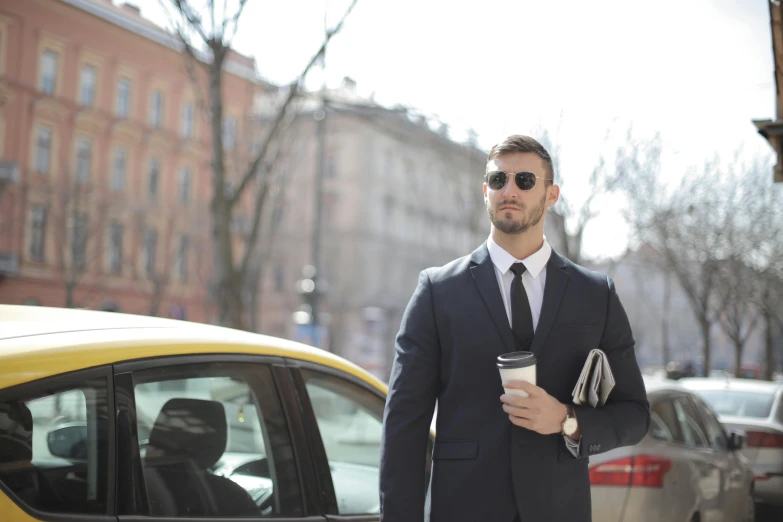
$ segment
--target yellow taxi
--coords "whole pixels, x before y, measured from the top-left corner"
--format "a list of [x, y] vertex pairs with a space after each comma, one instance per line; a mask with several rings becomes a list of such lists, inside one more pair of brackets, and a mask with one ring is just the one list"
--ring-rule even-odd
[[[328, 352], [286, 340], [219, 327], [158, 318], [92, 311], [0, 305], [0, 521], [81, 521], [246, 519], [374, 521], [379, 519], [378, 471], [382, 417], [387, 385], [359, 367]], [[424, 467], [429, 467], [432, 440]]]

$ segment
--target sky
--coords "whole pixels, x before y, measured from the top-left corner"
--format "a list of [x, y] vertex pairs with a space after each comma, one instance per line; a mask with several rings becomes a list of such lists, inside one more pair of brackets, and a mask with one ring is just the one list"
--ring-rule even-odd
[[[751, 120], [773, 118], [775, 93], [769, 20], [768, 0], [598, 0], [592, 1], [484, 0], [480, 3], [439, 0], [360, 0], [327, 52], [326, 82], [334, 87], [347, 75], [357, 82], [358, 92], [388, 106], [403, 104], [433, 115], [450, 125], [451, 135], [461, 141], [469, 128], [478, 133], [480, 146], [486, 149], [510, 133], [528, 133], [543, 127], [553, 132], [561, 149], [560, 170], [564, 191], [577, 205], [586, 195], [587, 179], [601, 153], [610, 153], [616, 145], [605, 140], [608, 131], [617, 137], [631, 124], [638, 135], [662, 134], [666, 175], [674, 183], [689, 166], [697, 166], [716, 155], [730, 156], [737, 150], [772, 158], [770, 147], [756, 131]], [[256, 57], [258, 71], [265, 79], [282, 84], [293, 81], [323, 40], [324, 22], [335, 24], [351, 0], [249, 0], [233, 45], [239, 52]], [[584, 253], [591, 257], [614, 256], [624, 251], [629, 235], [619, 212], [621, 201], [609, 197], [599, 217], [585, 231]], [[134, 0], [144, 16], [164, 26], [168, 22], [158, 0]], [[323, 76], [316, 70], [309, 84], [318, 87]]]

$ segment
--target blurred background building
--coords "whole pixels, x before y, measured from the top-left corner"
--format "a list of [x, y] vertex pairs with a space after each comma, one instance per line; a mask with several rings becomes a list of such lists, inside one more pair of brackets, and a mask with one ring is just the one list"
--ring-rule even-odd
[[772, 45], [775, 85], [776, 89], [775, 106], [776, 120], [753, 120], [759, 132], [770, 144], [776, 153], [778, 160], [773, 172], [773, 180], [778, 183], [783, 182], [783, 93], [781, 89], [783, 85], [783, 68], [781, 64], [783, 59], [783, 6], [779, 0], [769, 0], [770, 29]]
[[[347, 77], [339, 88], [312, 94], [300, 108], [291, 129], [292, 145], [284, 162], [287, 166], [274, 221], [278, 228], [264, 279], [261, 303], [261, 330], [277, 336], [300, 338], [304, 329], [290, 318], [298, 310], [310, 311], [305, 302], [294, 290], [305, 265], [318, 266], [318, 284], [323, 288], [320, 323], [325, 327], [331, 349], [386, 378], [393, 358], [393, 342], [405, 307], [416, 286], [420, 270], [443, 264], [471, 252], [487, 238], [489, 227], [481, 191], [487, 154], [472, 143], [457, 143], [449, 138], [447, 127], [438, 127], [419, 114], [404, 108], [384, 108], [357, 95], [355, 83]], [[320, 215], [317, 219], [319, 175], [323, 176]], [[315, 223], [319, 226], [320, 239], [314, 238]]]
[[[110, 0], [29, 0], [5, 3], [0, 18], [0, 219], [0, 302], [97, 308], [208, 321], [214, 316], [208, 297], [209, 250], [210, 136], [208, 124], [197, 107], [201, 94], [194, 89], [177, 40], [142, 17], [134, 5], [113, 6]], [[224, 130], [229, 147], [242, 131], [257, 92], [265, 87], [256, 74], [254, 60], [234, 53], [226, 64]]]

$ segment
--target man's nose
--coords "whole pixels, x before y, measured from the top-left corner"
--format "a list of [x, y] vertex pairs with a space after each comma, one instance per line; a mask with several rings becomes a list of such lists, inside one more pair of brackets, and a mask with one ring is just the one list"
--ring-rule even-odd
[[517, 188], [515, 184], [515, 180], [513, 175], [509, 175], [511, 176], [507, 176], [507, 180], [502, 192], [505, 197], [510, 197], [517, 198]]

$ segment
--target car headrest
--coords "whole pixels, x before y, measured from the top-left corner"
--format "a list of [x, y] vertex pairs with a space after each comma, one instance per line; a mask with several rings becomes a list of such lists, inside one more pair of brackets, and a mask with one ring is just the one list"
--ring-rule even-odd
[[0, 436], [3, 440], [0, 444], [0, 463], [5, 463], [19, 461], [32, 461], [33, 417], [29, 409], [23, 402], [17, 401], [0, 402]]
[[227, 425], [224, 408], [221, 402], [197, 399], [174, 398], [165, 403], [152, 427], [149, 439], [149, 445], [166, 456], [180, 456], [192, 459], [200, 469], [206, 469], [214, 465], [224, 453], [227, 440]]

